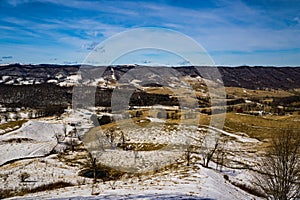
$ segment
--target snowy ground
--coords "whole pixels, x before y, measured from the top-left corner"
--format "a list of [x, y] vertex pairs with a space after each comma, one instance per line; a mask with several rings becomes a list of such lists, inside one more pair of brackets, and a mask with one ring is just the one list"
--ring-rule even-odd
[[[23, 188], [32, 188], [59, 181], [69, 182], [76, 186], [35, 193], [31, 193], [21, 197], [14, 197], [14, 199], [43, 199], [47, 198], [60, 199], [176, 199], [228, 199], [260, 199], [243, 191], [224, 179], [224, 174], [228, 175], [230, 180], [243, 184], [248, 184], [252, 173], [246, 169], [236, 169], [242, 166], [241, 162], [250, 166], [255, 160], [255, 152], [252, 148], [260, 142], [241, 133], [231, 133], [211, 127], [211, 132], [219, 133], [221, 137], [229, 139], [224, 147], [228, 153], [227, 158], [227, 167], [223, 167], [223, 172], [205, 168], [199, 165], [201, 154], [192, 154], [192, 165], [187, 167], [185, 158], [187, 145], [198, 145], [199, 140], [193, 139], [204, 139], [207, 127], [179, 127], [173, 124], [162, 126], [163, 120], [150, 118], [152, 126], [136, 128], [137, 127], [122, 127], [127, 142], [141, 144], [145, 143], [166, 145], [162, 149], [147, 151], [124, 151], [118, 148], [108, 148], [103, 151], [98, 151], [98, 158], [102, 163], [117, 169], [122, 169], [132, 175], [123, 175], [120, 180], [115, 181], [99, 182], [95, 184], [92, 196], [92, 180], [78, 175], [82, 167], [82, 163], [86, 155], [86, 151], [78, 150], [74, 152], [70, 151], [64, 154], [47, 155], [57, 143], [55, 134], [64, 134], [64, 123], [71, 123], [80, 124], [82, 135], [92, 127], [89, 111], [84, 110], [64, 114], [62, 119], [44, 119], [27, 122], [19, 129], [0, 136], [0, 170], [0, 191], [5, 189], [16, 190]], [[26, 172], [31, 175], [26, 182], [20, 182], [19, 174]], [[88, 133], [96, 133], [104, 137], [103, 132], [97, 129], [93, 129]], [[120, 131], [117, 130], [115, 141], [120, 141]], [[4, 165], [5, 162], [19, 159], [28, 158]], [[216, 168], [216, 164], [212, 161], [209, 167]], [[73, 127], [67, 126], [68, 132]], [[84, 144], [89, 150], [89, 143]], [[137, 176], [136, 172], [143, 173]], [[22, 142], [17, 142], [20, 138]]]
[[57, 190], [42, 192], [21, 197], [16, 197], [12, 199], [29, 199], [36, 198], [43, 199], [47, 198], [60, 199], [173, 199], [220, 199], [225, 200], [240, 199], [244, 200], [249, 199], [259, 199], [237, 188], [223, 178], [222, 174], [216, 171], [198, 166], [199, 167], [187, 167], [183, 166], [179, 169], [161, 172], [154, 175], [148, 176], [135, 177], [126, 179], [122, 179], [118, 181], [112, 181], [104, 183], [98, 183], [94, 185], [93, 193], [97, 195], [91, 195], [92, 189], [92, 184], [87, 184], [74, 187], [69, 187]]
[[49, 153], [55, 146], [57, 142], [56, 141], [55, 134], [63, 134], [63, 128], [62, 124], [48, 124], [40, 122], [32, 121], [28, 121], [19, 129], [6, 134], [0, 136], [0, 152], [2, 152], [0, 155], [0, 166], [5, 163], [9, 161], [24, 158], [43, 156]]

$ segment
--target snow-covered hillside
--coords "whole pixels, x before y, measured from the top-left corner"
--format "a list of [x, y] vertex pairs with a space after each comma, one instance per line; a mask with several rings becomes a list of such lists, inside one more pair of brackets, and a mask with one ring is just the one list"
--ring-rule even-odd
[[0, 152], [2, 152], [0, 155], [0, 166], [9, 161], [26, 158], [43, 156], [49, 154], [52, 149], [54, 148], [57, 143], [55, 136], [57, 134], [63, 134], [63, 128], [62, 124], [50, 124], [34, 121], [28, 121], [19, 129], [6, 134], [0, 136]]
[[[201, 199], [230, 200], [235, 199], [240, 200], [261, 199], [245, 192], [234, 186], [228, 181], [225, 180], [222, 173], [209, 169], [204, 168], [200, 166], [195, 166], [191, 167], [181, 166], [181, 168], [157, 173], [156, 175], [126, 178], [116, 181], [109, 181], [105, 183], [98, 183], [93, 186], [90, 184], [82, 185], [74, 187], [69, 187], [57, 190], [43, 192], [27, 195], [23, 197], [16, 197], [11, 199], [30, 199], [34, 198], [43, 199], [49, 198], [58, 199], [127, 199]], [[94, 195], [91, 195], [92, 189], [93, 188]]]
[[[123, 150], [108, 142], [104, 131], [100, 127], [92, 128], [91, 111], [80, 109], [76, 111], [71, 110], [62, 115], [60, 119], [52, 118], [39, 119], [26, 122], [21, 128], [0, 136], [0, 149], [2, 153], [0, 157], [1, 164], [0, 183], [0, 191], [9, 190], [18, 192], [20, 190], [27, 190], [49, 184], [63, 182], [72, 186], [26, 194], [11, 199], [127, 199], [241, 199], [260, 199], [240, 189], [232, 184], [249, 185], [252, 172], [246, 169], [236, 169], [243, 163], [250, 166], [255, 160], [255, 154], [252, 147], [260, 142], [241, 133], [231, 133], [215, 128], [202, 126], [198, 127], [191, 126], [187, 127], [167, 123], [163, 120], [152, 117], [148, 119], [151, 125], [145, 127], [123, 126], [121, 130], [115, 129], [115, 142], [120, 141], [122, 131], [127, 143], [140, 146], [142, 150]], [[227, 140], [224, 149], [235, 153], [227, 155], [227, 165], [232, 167], [223, 167], [222, 172], [216, 170], [216, 163], [212, 161], [209, 168], [202, 167], [201, 152], [193, 152], [191, 156], [191, 164], [187, 167], [186, 160], [187, 145], [197, 146], [199, 141], [205, 138], [208, 129], [210, 133], [218, 133], [220, 137]], [[87, 150], [91, 151], [102, 164], [126, 172], [117, 180], [98, 181], [96, 185], [92, 183], [92, 179], [78, 175], [87, 161]], [[81, 127], [77, 134], [84, 140], [84, 145], [80, 144], [74, 151], [67, 151], [57, 154], [48, 154], [58, 143], [56, 136], [64, 134], [73, 130], [73, 125]], [[86, 136], [90, 140], [94, 132], [103, 143], [105, 150], [93, 149], [88, 145], [96, 141], [86, 140]], [[27, 181], [21, 182], [19, 176], [25, 172], [30, 175]], [[156, 150], [144, 150], [146, 143]], [[155, 149], [159, 144], [162, 148]]]

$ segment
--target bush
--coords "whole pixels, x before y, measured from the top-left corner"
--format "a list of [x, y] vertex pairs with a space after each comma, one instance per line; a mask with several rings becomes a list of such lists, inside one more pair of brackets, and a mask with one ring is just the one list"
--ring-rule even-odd
[[27, 179], [31, 176], [26, 172], [24, 172], [20, 174], [19, 177], [21, 181], [21, 182], [25, 182], [26, 180]]
[[[121, 178], [124, 174], [124, 172], [122, 171], [117, 170], [104, 165], [98, 164], [97, 165], [95, 171], [95, 173], [96, 179], [100, 179], [104, 181], [117, 180]], [[79, 171], [78, 175], [81, 176], [89, 178], [94, 178], [94, 171], [93, 167], [90, 167], [86, 166], [83, 170]]]
[[254, 195], [258, 197], [261, 197], [266, 198], [266, 195], [265, 195], [261, 192], [253, 188], [248, 186], [249, 185], [233, 182], [231, 182], [231, 184], [241, 189], [242, 190], [243, 190], [250, 194]]
[[226, 181], [230, 180], [229, 179], [229, 176], [225, 174], [224, 176], [223, 176]]

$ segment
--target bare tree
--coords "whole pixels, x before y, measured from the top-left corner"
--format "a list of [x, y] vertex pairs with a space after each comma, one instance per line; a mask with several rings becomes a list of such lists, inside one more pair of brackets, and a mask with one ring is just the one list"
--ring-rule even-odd
[[191, 153], [195, 153], [200, 155], [202, 158], [202, 165], [207, 168], [209, 167], [209, 164], [213, 159], [221, 150], [223, 150], [226, 140], [220, 138], [220, 133], [212, 131], [213, 130], [208, 129], [207, 132], [203, 138], [201, 137], [191, 137], [189, 138], [199, 144], [197, 145], [192, 146], [194, 147], [188, 145], [186, 151], [186, 158], [188, 162], [188, 166], [190, 163]]
[[70, 144], [72, 152], [74, 152], [76, 143], [77, 135], [77, 129], [75, 128], [69, 133], [71, 134], [71, 138], [70, 142], [72, 142]]
[[7, 122], [9, 118], [9, 116], [6, 112], [3, 116], [5, 120], [5, 122]]
[[225, 154], [226, 155], [224, 147], [222, 146], [223, 147], [219, 147], [216, 152], [216, 170], [220, 170], [218, 171], [222, 172], [222, 169], [224, 165]]
[[63, 124], [63, 129], [64, 137], [67, 137], [67, 128], [66, 124]]
[[267, 150], [265, 155], [261, 158], [260, 164], [257, 168], [258, 173], [254, 177], [254, 182], [266, 195], [268, 199], [281, 200], [300, 199], [300, 138], [298, 133], [291, 130], [288, 130], [276, 135], [272, 140], [270, 148]]
[[224, 138], [220, 138], [219, 140], [219, 144], [217, 149], [215, 153], [216, 154], [215, 158], [216, 157], [214, 161], [216, 162], [216, 170], [220, 170], [218, 171], [222, 172], [222, 169], [225, 163], [224, 164], [226, 157], [226, 151], [227, 147], [226, 146], [228, 143], [228, 139]]
[[121, 133], [121, 144], [124, 151], [125, 149], [125, 136], [122, 130]]
[[202, 152], [203, 165], [204, 167], [208, 167], [209, 165], [209, 163], [212, 159], [218, 148], [219, 144], [219, 138], [215, 138], [212, 140], [208, 140], [204, 139], [202, 146]]
[[92, 153], [89, 152], [87, 157], [87, 161], [85, 167], [92, 170], [93, 172], [93, 182], [96, 183], [96, 181], [97, 175], [96, 177], [97, 167], [98, 163], [96, 158], [94, 157], [93, 157]]
[[[220, 172], [222, 172], [224, 164], [225, 156], [226, 158], [226, 153], [223, 151], [222, 150], [221, 157], [221, 163], [219, 164], [220, 166], [220, 170], [219, 168]], [[224, 149], [223, 148], [223, 150], [224, 150]]]
[[93, 156], [91, 152], [88, 152], [88, 153], [85, 164], [84, 164], [83, 168], [85, 169], [92, 170], [93, 174], [93, 180], [91, 189], [91, 194], [94, 195], [96, 194], [94, 190], [94, 185], [96, 184], [97, 180], [97, 173], [99, 161]]
[[108, 129], [110, 130], [107, 130], [105, 134], [110, 145], [110, 148], [113, 149], [115, 148], [115, 142], [114, 144], [115, 137], [114, 130], [112, 129]]
[[189, 144], [187, 144], [186, 150], [186, 154], [187, 166], [190, 166], [191, 156], [192, 150], [192, 146]]

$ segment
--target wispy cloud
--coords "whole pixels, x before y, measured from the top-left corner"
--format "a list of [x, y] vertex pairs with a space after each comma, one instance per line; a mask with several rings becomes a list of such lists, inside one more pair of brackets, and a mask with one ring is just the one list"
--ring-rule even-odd
[[194, 39], [215, 55], [214, 59], [219, 63], [223, 63], [225, 57], [229, 55], [239, 57], [232, 52], [243, 52], [243, 56], [247, 54], [257, 55], [259, 51], [279, 52], [283, 50], [293, 50], [300, 46], [300, 21], [299, 12], [300, 2], [294, 1], [287, 3], [283, 1], [274, 2], [267, 0], [262, 2], [237, 0], [235, 1], [227, 0], [187, 2], [183, 1], [178, 2], [165, 0], [147, 1], [117, 1], [67, 0], [63, 1], [57, 0], [7, 0], [0, 3], [0, 31], [2, 44], [25, 45], [38, 48], [58, 48], [74, 52], [88, 52], [100, 42], [122, 31], [132, 28], [149, 26], [169, 28], [186, 34]]
[[[136, 13], [134, 9], [132, 9], [135, 4], [131, 2], [121, 1], [94, 1], [74, 0], [63, 0], [65, 1], [57, 0], [40, 0], [40, 2], [44, 2], [56, 4], [62, 6], [79, 9], [91, 10], [103, 12], [110, 13], [112, 12], [116, 14], [120, 14], [128, 16], [137, 16], [137, 11]], [[123, 5], [126, 4], [126, 6]]]
[[2, 59], [12, 59], [14, 57], [12, 56], [2, 56]]
[[[2, 21], [9, 23], [14, 26], [5, 26], [6, 32], [2, 33], [8, 37], [14, 38], [19, 40], [23, 40], [27, 37], [31, 37], [33, 39], [41, 38], [43, 40], [51, 40], [55, 43], [63, 43], [75, 47], [79, 48], [83, 45], [89, 43], [94, 40], [98, 40], [103, 39], [125, 30], [125, 28], [120, 26], [116, 26], [102, 23], [99, 21], [91, 19], [66, 19], [62, 20], [44, 19], [40, 21], [35, 21], [20, 19], [12, 17], [4, 18], [3, 17]], [[18, 31], [19, 34], [13, 34], [11, 33]]]
[[29, 0], [9, 0], [5, 2], [7, 2], [7, 3], [15, 7], [17, 6], [25, 3], [29, 3], [31, 1]]
[[296, 16], [298, 17], [293, 18], [293, 21], [297, 22], [298, 25], [300, 25], [300, 17]]
[[92, 43], [83, 44], [82, 47], [84, 49], [90, 50], [90, 51], [94, 49], [99, 43], [100, 42], [90, 42]]

